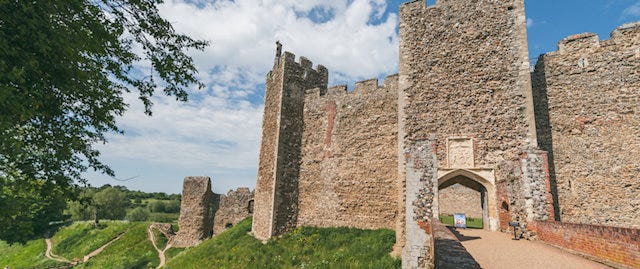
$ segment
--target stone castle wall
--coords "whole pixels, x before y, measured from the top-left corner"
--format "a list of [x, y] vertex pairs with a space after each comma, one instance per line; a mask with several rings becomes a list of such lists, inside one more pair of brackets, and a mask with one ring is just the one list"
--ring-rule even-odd
[[253, 212], [254, 202], [254, 193], [247, 188], [239, 188], [236, 190], [231, 190], [226, 194], [217, 194], [217, 204], [213, 221], [213, 234], [214, 236], [235, 225], [246, 218], [251, 216]]
[[[510, 201], [518, 201], [524, 188], [523, 182], [535, 181], [523, 178], [521, 156], [524, 151], [536, 148], [536, 135], [527, 41], [524, 4], [524, 0], [480, 1], [439, 0], [434, 6], [426, 7], [424, 1], [414, 1], [403, 4], [400, 8], [399, 119], [400, 146], [405, 153], [426, 138], [434, 141], [438, 169], [445, 168], [468, 169], [484, 167], [494, 169], [495, 180], [490, 197], [504, 192]], [[525, 207], [534, 205], [522, 203], [513, 203], [509, 206], [514, 209], [507, 213], [512, 219], [524, 221], [527, 217]], [[459, 144], [469, 149], [465, 155], [450, 155], [449, 141], [460, 138], [467, 139], [466, 145]], [[397, 237], [397, 243], [407, 242], [405, 248], [410, 248], [409, 222], [416, 220], [406, 218], [407, 234]], [[435, 196], [433, 206], [437, 213], [438, 205], [438, 182], [434, 182], [433, 189]], [[494, 197], [488, 203], [497, 221], [496, 204], [502, 203]], [[406, 196], [408, 200], [411, 185], [406, 174]], [[398, 166], [410, 165], [401, 154]], [[416, 209], [408, 203], [405, 213]], [[545, 179], [545, 175], [533, 175], [536, 180]], [[497, 185], [507, 190], [494, 190]]]
[[397, 90], [398, 76], [388, 76], [381, 86], [376, 79], [356, 83], [354, 92], [347, 92], [346, 86], [331, 87], [326, 94], [317, 89], [311, 91], [305, 96], [304, 113], [304, 128], [302, 140], [299, 191], [299, 206], [298, 225], [327, 227], [346, 226], [371, 229], [382, 228], [394, 229], [397, 212], [397, 191], [395, 183], [397, 179]]
[[452, 215], [458, 213], [465, 213], [466, 217], [477, 218], [482, 218], [483, 216], [481, 196], [481, 193], [477, 191], [459, 184], [457, 184], [447, 188], [439, 190], [439, 213], [442, 215]]
[[533, 75], [534, 91], [536, 98], [536, 114], [538, 121], [538, 139], [541, 148], [550, 152], [555, 177], [551, 180], [555, 184], [561, 221], [581, 223], [640, 228], [640, 184], [638, 180], [640, 173], [640, 60], [640, 23], [621, 26], [611, 34], [611, 39], [602, 41], [597, 35], [590, 33], [571, 36], [559, 42], [559, 51], [541, 55]]
[[447, 139], [453, 136], [467, 136], [475, 139], [475, 166], [507, 165], [515, 168], [521, 150], [535, 145], [535, 127], [531, 94], [523, 0], [491, 1], [440, 1], [434, 6], [426, 8], [423, 1], [410, 2], [401, 6], [400, 41], [400, 87], [406, 104], [400, 108], [405, 116], [404, 129], [405, 140], [417, 140], [436, 133], [439, 167], [447, 167]]
[[183, 187], [180, 210], [180, 215], [178, 223], [180, 229], [173, 240], [174, 247], [189, 247], [197, 245], [203, 240], [211, 237], [212, 233], [213, 211], [212, 207], [213, 199], [213, 194], [211, 190], [211, 181], [209, 177], [185, 177]]

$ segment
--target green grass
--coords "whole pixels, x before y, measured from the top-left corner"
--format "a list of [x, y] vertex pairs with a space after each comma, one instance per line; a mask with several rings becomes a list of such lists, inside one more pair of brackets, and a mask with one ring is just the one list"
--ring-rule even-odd
[[77, 222], [71, 225], [62, 228], [52, 237], [53, 245], [53, 253], [71, 260], [77, 259], [81, 259], [86, 255], [115, 238], [119, 234], [123, 232], [134, 225], [134, 223], [119, 221], [100, 221], [100, 224], [97, 228], [93, 226], [92, 222]]
[[0, 241], [0, 268], [4, 268], [5, 266], [9, 266], [9, 268], [19, 268], [35, 266], [44, 267], [60, 265], [60, 263], [47, 259], [45, 256], [46, 245], [44, 239], [38, 239], [29, 241], [23, 245], [18, 243], [11, 245], [3, 241]]
[[184, 248], [169, 248], [165, 253], [166, 258], [168, 261], [171, 260], [181, 253], [185, 250], [187, 250]]
[[152, 234], [153, 232], [154, 239], [158, 248], [162, 250], [163, 249], [164, 249], [168, 242], [168, 239], [157, 229], [152, 229]]
[[180, 213], [171, 213], [155, 212], [151, 212], [149, 216], [149, 221], [154, 222], [168, 223], [177, 222], [179, 218]]
[[247, 234], [251, 228], [251, 220], [247, 219], [212, 239], [206, 241], [196, 247], [188, 249], [180, 253], [168, 262], [166, 268], [386, 268], [400, 268], [401, 261], [393, 258], [389, 255], [395, 240], [394, 232], [389, 230], [362, 230], [351, 228], [314, 228], [304, 227], [296, 229], [282, 237], [271, 240], [264, 244]]
[[[473, 228], [482, 229], [483, 227], [483, 219], [481, 218], [472, 218], [468, 217], [467, 216], [466, 221], [467, 228]], [[439, 219], [443, 224], [453, 226], [454, 224], [454, 217], [451, 215], [440, 215]]]
[[127, 269], [150, 268], [155, 268], [159, 263], [159, 259], [156, 251], [153, 247], [152, 243], [148, 240], [147, 229], [150, 223], [142, 222], [135, 222], [132, 226], [122, 237], [108, 246], [98, 255], [92, 258], [88, 262], [79, 265], [73, 268], [91, 268], [100, 269], [104, 268], [115, 269]]

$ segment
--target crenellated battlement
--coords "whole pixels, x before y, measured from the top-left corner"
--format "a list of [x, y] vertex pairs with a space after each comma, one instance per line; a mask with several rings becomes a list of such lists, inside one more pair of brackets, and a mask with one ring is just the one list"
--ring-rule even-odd
[[337, 85], [329, 87], [325, 92], [318, 88], [310, 89], [305, 93], [309, 96], [338, 96], [343, 95], [347, 96], [358, 95], [369, 95], [378, 93], [383, 92], [395, 91], [397, 89], [398, 81], [398, 74], [393, 74], [395, 75], [390, 75], [385, 78], [382, 84], [379, 84], [379, 80], [376, 78], [359, 81], [355, 83], [354, 91], [349, 91], [347, 85]]
[[592, 48], [596, 48], [600, 46], [600, 41], [598, 35], [594, 33], [583, 33], [569, 36], [563, 39], [557, 43], [559, 52], [565, 52], [570, 51], [583, 50]]
[[283, 76], [286, 76], [288, 81], [296, 80], [303, 84], [302, 87], [305, 88], [317, 87], [322, 89], [326, 89], [328, 82], [328, 69], [322, 65], [317, 65], [315, 69], [313, 67], [313, 62], [303, 56], [298, 57], [300, 58], [296, 62], [296, 55], [288, 51], [282, 52], [282, 46], [280, 42], [277, 42], [276, 56], [274, 62], [274, 67], [269, 73], [269, 77], [273, 76], [275, 70], [283, 71]]
[[600, 40], [599, 34], [591, 33], [584, 33], [568, 36], [557, 43], [558, 47], [557, 53], [570, 53], [590, 50], [608, 46], [627, 45], [640, 44], [640, 22], [636, 22], [632, 23], [628, 23], [616, 28], [615, 30], [611, 32], [609, 40]]
[[636, 21], [638, 22], [628, 23], [624, 24], [616, 28], [610, 35], [612, 40], [625, 41], [630, 42], [634, 44], [640, 44], [640, 21]]

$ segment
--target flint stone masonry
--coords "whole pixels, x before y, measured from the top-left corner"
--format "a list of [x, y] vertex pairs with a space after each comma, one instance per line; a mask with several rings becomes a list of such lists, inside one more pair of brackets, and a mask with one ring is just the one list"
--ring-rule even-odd
[[640, 63], [640, 22], [621, 26], [611, 33], [611, 39], [602, 41], [597, 35], [588, 33], [567, 37], [558, 43], [559, 50], [541, 56], [532, 75], [534, 82], [534, 92], [536, 96], [536, 116], [538, 123], [538, 138], [540, 146], [543, 150], [550, 152], [552, 183], [556, 189], [559, 219], [566, 222], [640, 228], [640, 161]]
[[213, 231], [214, 236], [235, 225], [246, 218], [251, 216], [253, 212], [253, 203], [254, 193], [247, 188], [239, 188], [236, 190], [231, 190], [226, 194], [219, 194], [217, 199], [218, 201], [217, 209], [214, 214]]
[[[437, 135], [437, 151], [439, 164], [447, 164], [447, 141], [450, 136], [472, 136], [475, 141], [475, 165], [480, 166], [492, 166], [504, 162], [517, 163], [523, 148], [530, 148], [536, 145], [527, 48], [523, 0], [502, 1], [438, 1], [437, 5], [426, 8], [423, 1], [408, 2], [400, 7], [400, 87], [406, 101], [403, 108], [405, 116], [405, 139], [419, 139], [433, 133]], [[505, 176], [498, 175], [501, 181]]]
[[267, 76], [265, 99], [265, 110], [263, 118], [262, 138], [256, 187], [256, 205], [252, 228], [252, 232], [257, 239], [266, 240], [272, 236], [280, 234], [296, 226], [298, 211], [298, 185], [300, 169], [300, 151], [303, 128], [303, 100], [307, 89], [319, 88], [321, 92], [326, 92], [328, 76], [328, 70], [322, 66], [312, 69], [312, 64], [308, 59], [301, 57], [299, 62], [295, 62], [295, 55], [288, 52], [281, 54], [281, 46], [278, 42], [277, 52], [272, 71]]
[[173, 242], [173, 247], [188, 247], [197, 245], [203, 240], [212, 236], [212, 229], [213, 213], [211, 208], [213, 196], [211, 189], [211, 181], [209, 177], [185, 177], [183, 186], [180, 215], [178, 223], [180, 228]]
[[305, 95], [304, 116], [304, 129], [302, 138], [299, 192], [299, 206], [298, 225], [325, 227], [345, 226], [369, 229], [387, 228], [394, 229], [397, 215], [397, 191], [395, 183], [397, 179], [397, 89], [398, 76], [394, 75], [386, 78], [381, 86], [376, 79], [356, 83], [354, 92], [346, 92], [346, 86], [331, 87], [324, 96], [320, 89], [311, 90]]
[[405, 228], [406, 240], [402, 254], [402, 268], [433, 268], [434, 262], [434, 239], [430, 230], [433, 220], [434, 215], [432, 209], [433, 198], [437, 195], [437, 160], [435, 152], [435, 139], [430, 140], [412, 141], [409, 149], [405, 152], [406, 160], [406, 197]]

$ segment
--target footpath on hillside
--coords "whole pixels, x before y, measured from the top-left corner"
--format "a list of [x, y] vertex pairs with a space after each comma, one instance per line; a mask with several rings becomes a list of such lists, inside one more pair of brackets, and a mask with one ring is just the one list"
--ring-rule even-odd
[[45, 234], [45, 241], [46, 245], [45, 256], [46, 258], [73, 266], [83, 263], [87, 262], [91, 258], [99, 254], [108, 246], [122, 237], [127, 231], [122, 232], [116, 237], [108, 242], [97, 249], [86, 255], [81, 260], [77, 260], [71, 261], [63, 257], [56, 255], [52, 252], [53, 247], [53, 243], [51, 239], [51, 230]]

